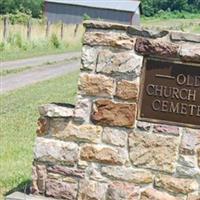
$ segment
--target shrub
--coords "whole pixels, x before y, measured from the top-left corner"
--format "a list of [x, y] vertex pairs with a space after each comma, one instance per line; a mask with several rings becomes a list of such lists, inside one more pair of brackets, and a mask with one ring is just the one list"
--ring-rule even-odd
[[22, 42], [21, 49], [24, 49], [22, 50], [26, 51], [31, 47], [31, 43], [27, 42]]
[[51, 43], [55, 48], [59, 48], [60, 47], [60, 43], [58, 38], [56, 34], [54, 32], [51, 36], [51, 40], [50, 38]]
[[3, 51], [5, 48], [5, 43], [4, 42], [0, 42], [0, 51]]
[[83, 16], [83, 20], [85, 21], [86, 20], [90, 20], [91, 18], [86, 12]]
[[10, 14], [8, 15], [10, 23], [13, 24], [18, 24], [16, 23], [23, 24], [27, 24], [27, 23], [31, 18], [31, 13], [28, 14], [18, 11], [17, 10], [15, 14]]

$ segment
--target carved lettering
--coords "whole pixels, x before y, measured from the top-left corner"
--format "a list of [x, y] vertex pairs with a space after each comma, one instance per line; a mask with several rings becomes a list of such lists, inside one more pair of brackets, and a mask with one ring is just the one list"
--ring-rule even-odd
[[200, 116], [200, 106], [198, 106], [191, 104], [181, 103], [177, 103], [166, 101], [165, 100], [161, 101], [157, 99], [153, 101], [152, 106], [152, 107], [154, 111], [167, 112], [172, 113], [179, 114], [183, 115]]
[[175, 104], [172, 102], [170, 102], [170, 107], [169, 112], [173, 113], [177, 113], [178, 115], [179, 111], [179, 103]]
[[182, 63], [165, 61], [160, 61], [156, 59], [151, 58], [147, 58], [145, 64], [146, 73], [145, 71], [144, 88], [144, 92], [142, 96], [141, 111], [142, 115], [141, 116], [146, 119], [174, 122], [185, 124], [188, 124], [200, 127], [200, 67], [195, 65], [191, 65]]
[[163, 112], [168, 112], [168, 101], [162, 101], [162, 105], [161, 110]]
[[152, 107], [154, 111], [159, 111], [160, 109], [160, 101], [156, 99], [154, 102], [153, 100]]
[[192, 86], [196, 87], [199, 87], [200, 85], [200, 76], [194, 76], [194, 77], [190, 75], [179, 74], [176, 79], [178, 85], [182, 85], [180, 86], [184, 85], [194, 87]]
[[189, 101], [193, 100], [191, 101], [196, 101], [196, 90], [191, 91], [193, 90], [189, 90], [188, 99]]
[[187, 115], [187, 104], [183, 103], [181, 105], [181, 109], [180, 113], [184, 115]]
[[149, 84], [146, 89], [147, 94], [150, 96], [152, 96], [154, 93], [154, 85], [150, 84]]
[[200, 106], [198, 106], [197, 111], [197, 116], [200, 117]]
[[187, 79], [186, 78], [183, 74], [179, 74], [177, 77], [177, 84], [180, 85], [184, 85], [186, 83]]
[[168, 89], [166, 85], [164, 88], [164, 92], [163, 95], [165, 98], [169, 98], [171, 95], [171, 88]]
[[156, 85], [150, 84], [146, 87], [146, 91], [149, 96], [161, 97], [175, 99], [179, 100], [180, 99], [186, 101], [196, 101], [196, 90], [187, 89], [185, 88], [181, 89], [174, 87], [169, 87], [160, 85]]
[[190, 111], [190, 115], [193, 116], [194, 114], [194, 109], [198, 106], [190, 104], [189, 103]]
[[196, 87], [200, 87], [200, 76], [195, 76], [195, 82], [194, 86]]
[[163, 86], [156, 85], [155, 90], [155, 95], [158, 96], [162, 97], [163, 95]]
[[183, 100], [187, 100], [187, 89], [182, 89], [180, 92], [180, 99]]

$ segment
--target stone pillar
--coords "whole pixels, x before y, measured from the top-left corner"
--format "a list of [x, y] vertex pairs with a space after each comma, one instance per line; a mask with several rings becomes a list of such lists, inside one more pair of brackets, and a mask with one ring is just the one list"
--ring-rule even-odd
[[200, 63], [200, 36], [164, 31], [154, 33], [146, 30], [138, 30], [130, 26], [108, 23], [88, 21], [84, 25], [86, 29], [83, 40], [82, 63], [78, 86], [77, 102], [75, 106], [64, 104], [52, 104], [40, 106], [39, 111], [41, 116], [38, 122], [38, 126], [33, 167], [33, 177], [32, 192], [60, 199], [97, 200], [145, 200], [149, 199], [162, 200], [190, 200], [199, 199], [200, 195], [200, 130], [139, 121], [138, 116], [142, 66], [144, 56], [150, 56], [182, 59], [183, 62], [191, 62]]

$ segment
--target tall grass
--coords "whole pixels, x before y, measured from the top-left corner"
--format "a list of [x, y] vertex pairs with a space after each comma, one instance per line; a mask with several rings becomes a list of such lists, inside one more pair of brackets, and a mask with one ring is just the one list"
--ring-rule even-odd
[[0, 21], [0, 60], [10, 60], [20, 58], [53, 53], [58, 53], [68, 51], [75, 51], [80, 50], [81, 46], [82, 37], [84, 30], [83, 26], [80, 25], [76, 34], [74, 33], [75, 25], [64, 25], [63, 30], [63, 39], [61, 39], [61, 24], [59, 23], [50, 25], [49, 34], [46, 38], [46, 24], [36, 20], [35, 19], [32, 23], [31, 38], [32, 39], [28, 40], [27, 35], [27, 26], [23, 24], [9, 24], [9, 35], [7, 41], [3, 43], [3, 23], [4, 22]]

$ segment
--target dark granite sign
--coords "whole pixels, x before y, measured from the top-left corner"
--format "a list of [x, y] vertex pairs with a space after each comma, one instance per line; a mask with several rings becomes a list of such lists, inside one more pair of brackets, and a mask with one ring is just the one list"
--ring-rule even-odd
[[200, 127], [200, 65], [190, 64], [185, 64], [176, 62], [164, 61], [153, 59], [146, 59], [143, 73], [141, 93], [140, 100], [140, 106], [139, 118], [142, 120], [163, 123], [180, 124], [188, 126]]

